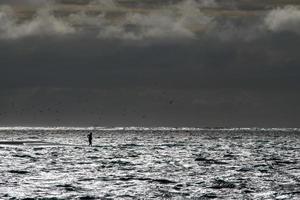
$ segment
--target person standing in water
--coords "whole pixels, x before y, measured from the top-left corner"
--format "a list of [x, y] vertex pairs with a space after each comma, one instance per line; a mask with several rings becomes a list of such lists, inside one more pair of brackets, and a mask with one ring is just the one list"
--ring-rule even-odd
[[88, 137], [89, 146], [92, 146], [92, 141], [93, 137], [92, 136], [92, 132], [88, 134], [90, 135], [86, 136]]

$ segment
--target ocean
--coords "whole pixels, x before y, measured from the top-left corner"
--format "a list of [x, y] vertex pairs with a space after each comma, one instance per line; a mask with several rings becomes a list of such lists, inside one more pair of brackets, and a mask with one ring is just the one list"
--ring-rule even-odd
[[[0, 199], [20, 200], [41, 199], [57, 200], [64, 199], [296, 199], [300, 199], [300, 129], [219, 128], [214, 129], [188, 128], [146, 128], [138, 127], [116, 128], [92, 127], [88, 128], [64, 127], [51, 128], [35, 127], [1, 127], [0, 132]], [[87, 134], [93, 132], [93, 146], [88, 146]]]

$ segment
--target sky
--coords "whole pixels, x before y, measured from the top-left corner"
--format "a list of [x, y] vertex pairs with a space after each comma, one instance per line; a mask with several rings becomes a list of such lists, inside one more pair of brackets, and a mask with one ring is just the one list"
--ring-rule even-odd
[[215, 0], [51, 0], [1, 0], [0, 5], [0, 126], [140, 126], [241, 127], [300, 127], [300, 56], [300, 2], [293, 0], [231, 0], [225, 1]]

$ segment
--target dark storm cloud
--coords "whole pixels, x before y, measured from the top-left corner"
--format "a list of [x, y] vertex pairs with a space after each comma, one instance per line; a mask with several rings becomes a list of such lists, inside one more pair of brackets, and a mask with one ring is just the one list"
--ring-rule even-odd
[[[124, 17], [111, 19], [104, 15], [90, 15], [84, 12], [68, 14], [59, 18], [51, 8], [41, 8], [30, 20], [20, 21], [15, 18], [15, 11], [5, 7], [0, 14], [0, 32], [0, 95], [1, 123], [12, 125], [119, 125], [178, 126], [298, 126], [299, 111], [300, 61], [298, 54], [300, 45], [300, 37], [298, 29], [300, 20], [298, 7], [283, 7], [249, 17], [224, 18], [195, 9], [193, 5], [204, 6], [192, 1], [187, 1], [179, 10], [177, 6], [170, 8], [176, 10], [176, 15], [168, 10], [159, 10], [142, 13], [129, 13]], [[206, 1], [206, 6], [220, 6], [214, 1]], [[122, 9], [111, 1], [109, 9]]]
[[164, 42], [142, 45], [111, 40], [102, 40], [84, 37], [68, 38], [64, 37], [58, 38], [28, 38], [21, 41], [1, 41], [1, 87], [34, 87], [38, 86], [63, 87], [86, 87], [99, 88], [127, 86], [150, 87], [192, 88], [247, 87], [284, 88], [288, 87], [298, 88], [299, 61], [298, 54], [300, 39], [297, 35], [289, 33], [271, 34], [249, 42], [243, 40], [229, 41], [223, 41], [208, 37], [196, 40], [189, 40], [179, 43], [175, 41]]

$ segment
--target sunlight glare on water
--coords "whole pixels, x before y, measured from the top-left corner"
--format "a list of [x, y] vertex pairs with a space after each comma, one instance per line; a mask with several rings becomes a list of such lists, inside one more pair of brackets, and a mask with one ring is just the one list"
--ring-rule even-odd
[[[19, 127], [11, 128], [7, 127], [0, 130], [0, 199], [53, 198], [62, 199], [127, 199], [138, 198], [155, 199], [159, 198], [182, 199], [206, 199], [210, 198], [219, 199], [299, 199], [300, 177], [300, 137], [298, 129], [195, 129], [181, 128], [177, 129], [163, 128], [150, 129], [134, 127], [128, 128], [31, 128]], [[93, 147], [87, 147], [87, 134], [92, 131], [94, 135]], [[23, 144], [17, 144], [16, 141], [27, 141]]]

